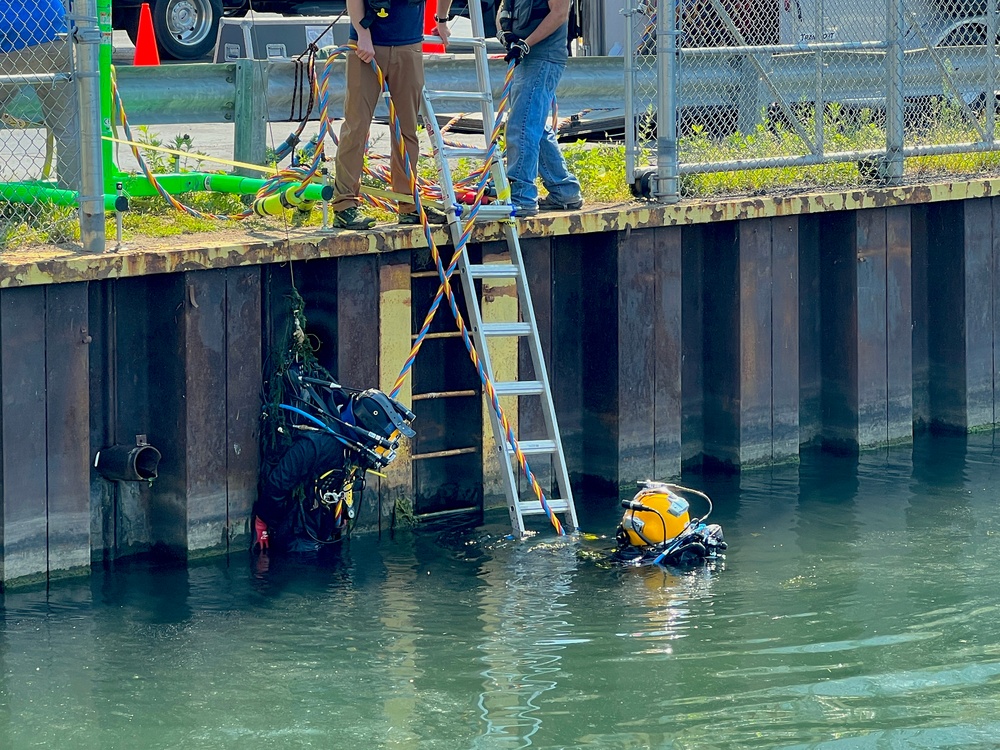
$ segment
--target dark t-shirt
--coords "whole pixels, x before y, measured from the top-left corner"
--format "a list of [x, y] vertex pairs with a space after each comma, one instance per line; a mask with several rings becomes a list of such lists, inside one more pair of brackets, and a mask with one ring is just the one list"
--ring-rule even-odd
[[[391, 0], [387, 18], [375, 18], [369, 29], [371, 33], [373, 46], [401, 46], [419, 43], [423, 41], [423, 31], [425, 2], [414, 3], [409, 0]], [[352, 24], [350, 31], [350, 39], [357, 41], [357, 34]]]

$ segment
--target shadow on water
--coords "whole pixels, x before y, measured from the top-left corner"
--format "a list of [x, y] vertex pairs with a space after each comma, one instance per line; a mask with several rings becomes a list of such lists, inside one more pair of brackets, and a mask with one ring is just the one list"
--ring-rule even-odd
[[1000, 607], [993, 594], [1000, 584], [998, 551], [1000, 486], [993, 436], [919, 438], [915, 445], [852, 456], [805, 455], [800, 465], [734, 475], [690, 475], [682, 481], [711, 495], [730, 548], [720, 564], [687, 570], [614, 567], [607, 563], [621, 511], [616, 497], [587, 496], [580, 514], [589, 536], [558, 538], [545, 530], [523, 542], [512, 541], [505, 513], [489, 513], [479, 525], [452, 518], [386, 538], [356, 537], [317, 560], [273, 558], [263, 570], [247, 554], [175, 567], [128, 564], [80, 581], [6, 595], [0, 628], [0, 747], [11, 750], [42, 747], [216, 750], [263, 743], [282, 748], [476, 748], [811, 748], [995, 748], [1000, 726], [994, 718], [1000, 697]]

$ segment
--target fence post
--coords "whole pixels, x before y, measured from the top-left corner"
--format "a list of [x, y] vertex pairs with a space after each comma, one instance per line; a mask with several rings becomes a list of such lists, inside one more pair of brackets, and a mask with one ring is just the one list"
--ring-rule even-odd
[[625, 19], [625, 36], [623, 58], [625, 82], [624, 98], [625, 108], [625, 180], [627, 185], [631, 185], [635, 182], [636, 176], [637, 124], [634, 101], [634, 93], [636, 62], [636, 53], [633, 29], [635, 11], [635, 0], [626, 0], [623, 15]]
[[679, 62], [678, 45], [680, 15], [679, 10], [679, 0], [659, 0], [660, 4], [657, 20], [657, 64], [658, 68], [657, 83], [657, 183], [655, 195], [659, 202], [671, 203], [679, 201], [677, 130], [677, 81]]
[[767, 103], [761, 91], [761, 72], [747, 53], [730, 59], [738, 78], [738, 84], [736, 97], [737, 111], [737, 130], [743, 134], [752, 134], [764, 121], [763, 113]]
[[81, 170], [79, 192], [79, 217], [83, 250], [90, 253], [104, 253], [106, 246], [103, 170], [100, 83], [100, 47], [102, 35], [98, 22], [96, 0], [77, 0], [78, 17], [73, 38], [76, 55], [75, 77], [80, 123], [80, 142]]
[[996, 141], [996, 101], [997, 79], [997, 66], [996, 62], [998, 25], [997, 12], [997, 0], [987, 0], [987, 53], [989, 61], [988, 86], [986, 93], [986, 121], [988, 142], [992, 148]]
[[[235, 126], [234, 141], [234, 160], [252, 164], [263, 164], [266, 148], [266, 127], [268, 119], [267, 104], [267, 94], [268, 62], [248, 59], [235, 60], [235, 72], [234, 76], [235, 94], [234, 119]], [[261, 172], [238, 167], [235, 173], [250, 177], [261, 177]]]
[[[815, 146], [814, 150], [817, 155], [823, 155], [825, 150], [824, 140], [825, 136], [825, 100], [823, 91], [824, 65], [824, 55], [821, 47], [814, 52], [815, 60], [814, 131]], [[816, 0], [816, 6], [814, 20], [816, 41], [822, 44], [826, 37], [824, 0]]]
[[881, 177], [887, 184], [897, 184], [903, 176], [904, 118], [903, 79], [903, 64], [904, 60], [903, 39], [905, 29], [902, 0], [887, 0], [887, 23], [886, 76], [887, 80], [886, 103], [886, 154]]

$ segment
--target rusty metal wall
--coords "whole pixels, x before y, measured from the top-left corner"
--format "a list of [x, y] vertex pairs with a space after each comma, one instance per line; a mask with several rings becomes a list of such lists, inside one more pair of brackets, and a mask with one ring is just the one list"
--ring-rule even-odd
[[[1000, 197], [882, 207], [798, 216], [772, 215], [696, 224], [606, 231], [593, 236], [553, 235], [525, 240], [525, 257], [572, 480], [582, 491], [581, 520], [586, 528], [588, 502], [610, 502], [640, 479], [676, 477], [682, 470], [723, 465], [738, 470], [796, 459], [805, 446], [858, 450], [909, 440], [918, 429], [971, 430], [995, 428], [998, 397], [994, 381], [1000, 310], [982, 300], [997, 299]], [[426, 254], [404, 246], [370, 253], [0, 288], [0, 524], [3, 585], [78, 573], [92, 564], [150, 552], [186, 557], [246, 550], [249, 513], [256, 493], [261, 376], [265, 359], [282, 340], [292, 283], [306, 300], [310, 334], [318, 337], [320, 362], [351, 386], [390, 389], [438, 285]], [[390, 531], [402, 501], [419, 516], [493, 505], [484, 487], [489, 469], [478, 379], [446, 310], [442, 310], [402, 395], [417, 413], [417, 437], [363, 499], [361, 530]], [[154, 482], [109, 482], [93, 470], [95, 452], [110, 445], [135, 444], [142, 435], [164, 455]], [[537, 427], [539, 416], [526, 407], [516, 417], [524, 437]], [[493, 304], [509, 304], [505, 290], [488, 287]]]

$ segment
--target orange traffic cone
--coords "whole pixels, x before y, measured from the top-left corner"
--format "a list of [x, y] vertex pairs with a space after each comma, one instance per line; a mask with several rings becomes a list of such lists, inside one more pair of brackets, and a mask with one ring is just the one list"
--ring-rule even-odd
[[160, 61], [149, 3], [143, 3], [141, 7], [139, 24], [133, 66], [160, 66]]
[[[436, 29], [437, 23], [435, 19], [436, 11], [436, 4], [435, 0], [427, 0], [425, 3], [424, 27], [423, 31], [425, 36], [433, 36]], [[424, 54], [445, 53], [445, 46], [440, 43], [434, 43], [424, 42], [422, 50]]]

